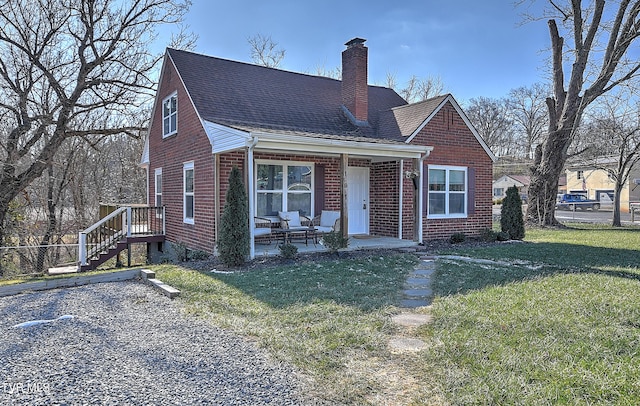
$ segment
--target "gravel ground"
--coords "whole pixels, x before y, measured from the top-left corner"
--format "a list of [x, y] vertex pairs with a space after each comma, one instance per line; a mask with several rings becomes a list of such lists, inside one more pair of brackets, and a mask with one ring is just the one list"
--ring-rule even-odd
[[[139, 282], [117, 282], [19, 295], [0, 299], [0, 405], [184, 405], [199, 404], [222, 405], [298, 405], [310, 402], [304, 398], [299, 378], [291, 367], [276, 362], [243, 338], [214, 327], [206, 321], [184, 314], [179, 305]], [[12, 327], [18, 324], [38, 319], [55, 319], [67, 314], [74, 317], [26, 327]]]

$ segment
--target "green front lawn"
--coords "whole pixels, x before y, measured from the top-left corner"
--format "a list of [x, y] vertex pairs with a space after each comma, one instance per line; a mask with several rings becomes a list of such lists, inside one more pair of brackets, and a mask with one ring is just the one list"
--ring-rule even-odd
[[[396, 306], [404, 279], [417, 261], [413, 255], [372, 256], [364, 259], [327, 260], [231, 274], [200, 272], [169, 265], [155, 267], [159, 278], [183, 291], [181, 298], [190, 311], [211, 319], [213, 323], [255, 340], [279, 359], [296, 365], [309, 379], [309, 394], [329, 404], [640, 404], [640, 313], [639, 230], [579, 226], [563, 230], [529, 230], [525, 243], [509, 243], [486, 247], [449, 246], [444, 254], [456, 256], [439, 259], [432, 286], [438, 296], [429, 310], [435, 318], [433, 324], [408, 331], [392, 324], [389, 318], [400, 310]], [[422, 338], [428, 348], [418, 353], [398, 354], [387, 349], [388, 339], [400, 335]], [[459, 257], [483, 258], [487, 261], [475, 262]]]

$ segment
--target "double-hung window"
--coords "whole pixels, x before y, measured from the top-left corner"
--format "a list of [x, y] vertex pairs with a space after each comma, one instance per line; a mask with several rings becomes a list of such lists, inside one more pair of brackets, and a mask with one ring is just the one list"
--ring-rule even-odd
[[160, 209], [157, 209], [156, 214], [159, 218], [162, 213], [162, 209], [159, 208], [162, 206], [162, 168], [156, 168], [154, 177], [155, 181], [155, 206]]
[[193, 162], [189, 162], [184, 164], [183, 169], [184, 198], [183, 211], [183, 219], [184, 223], [194, 224], [194, 210], [195, 204], [194, 197], [194, 166]]
[[167, 137], [176, 133], [177, 131], [177, 93], [173, 93], [173, 94], [163, 100], [162, 107], [163, 129], [163, 137]]
[[313, 187], [312, 183], [313, 175], [313, 166], [307, 163], [285, 162], [272, 162], [264, 161], [257, 164], [256, 169], [256, 183], [257, 187], [256, 210], [258, 216], [277, 216], [279, 211], [299, 211], [301, 215], [312, 217]]
[[157, 207], [161, 207], [162, 205], [162, 168], [156, 168], [155, 171], [155, 206]]
[[467, 171], [467, 167], [439, 166], [428, 166], [428, 218], [455, 218], [466, 217], [467, 213], [467, 196], [468, 192]]

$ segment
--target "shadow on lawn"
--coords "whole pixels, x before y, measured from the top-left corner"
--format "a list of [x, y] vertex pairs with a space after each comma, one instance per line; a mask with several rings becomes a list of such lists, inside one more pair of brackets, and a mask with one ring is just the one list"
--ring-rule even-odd
[[439, 261], [437, 269], [432, 281], [432, 288], [435, 295], [444, 296], [478, 290], [491, 286], [498, 286], [521, 281], [558, 274], [577, 273], [599, 274], [614, 277], [633, 279], [640, 281], [639, 258], [637, 250], [604, 248], [573, 244], [557, 243], [519, 243], [517, 244], [507, 244], [486, 249], [466, 250], [457, 254], [477, 258], [490, 258], [495, 260], [494, 264], [459, 261]]
[[[339, 305], [345, 305], [367, 311], [399, 304], [401, 289], [407, 274], [415, 267], [416, 257], [409, 254], [379, 252], [354, 258], [310, 260], [280, 264], [227, 274], [218, 274], [200, 270], [201, 274], [221, 282], [275, 308], [284, 308], [296, 304], [307, 304], [333, 302]], [[206, 283], [199, 286], [190, 286], [190, 290], [202, 288], [204, 293], [210, 284]]]

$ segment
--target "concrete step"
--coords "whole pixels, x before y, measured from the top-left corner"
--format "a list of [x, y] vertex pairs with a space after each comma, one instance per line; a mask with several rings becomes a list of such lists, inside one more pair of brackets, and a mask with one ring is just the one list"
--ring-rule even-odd
[[428, 306], [432, 303], [432, 301], [429, 297], [429, 299], [425, 298], [426, 299], [402, 299], [400, 302], [400, 307], [405, 308], [415, 308], [419, 307]]
[[426, 297], [430, 297], [434, 294], [433, 293], [431, 289], [407, 289], [403, 291], [403, 296], [407, 298], [413, 298], [420, 297], [418, 298]]

